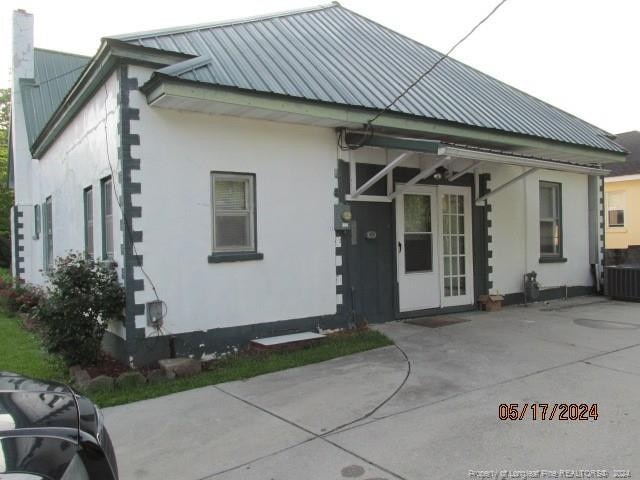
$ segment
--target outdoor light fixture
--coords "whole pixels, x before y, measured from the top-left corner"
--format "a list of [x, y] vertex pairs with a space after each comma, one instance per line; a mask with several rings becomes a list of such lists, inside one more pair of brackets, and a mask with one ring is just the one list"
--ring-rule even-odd
[[352, 214], [350, 210], [346, 210], [342, 212], [341, 217], [344, 222], [350, 222], [352, 219]]
[[448, 168], [441, 166], [437, 168], [435, 174], [434, 172], [433, 178], [437, 181], [439, 181], [447, 177]]

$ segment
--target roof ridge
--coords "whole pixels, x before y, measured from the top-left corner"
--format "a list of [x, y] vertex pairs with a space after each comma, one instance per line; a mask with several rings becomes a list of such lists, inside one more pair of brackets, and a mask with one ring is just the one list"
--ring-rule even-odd
[[38, 47], [34, 47], [34, 51], [37, 50], [45, 52], [59, 54], [63, 55], [79, 57], [88, 60], [92, 58], [92, 56], [62, 51]]
[[184, 25], [184, 26], [150, 30], [119, 35], [110, 36], [104, 37], [107, 38], [128, 41], [133, 39], [137, 39], [162, 35], [191, 32], [199, 30], [243, 24], [283, 17], [322, 10], [341, 6], [337, 0], [329, 3], [317, 5], [298, 9], [294, 9], [271, 13], [241, 18], [198, 24]]

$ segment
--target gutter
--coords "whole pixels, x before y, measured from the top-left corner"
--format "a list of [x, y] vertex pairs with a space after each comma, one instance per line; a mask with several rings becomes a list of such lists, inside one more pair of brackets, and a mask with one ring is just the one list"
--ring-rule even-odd
[[[377, 110], [314, 100], [306, 100], [287, 95], [271, 93], [267, 94], [236, 87], [210, 84], [176, 77], [162, 72], [154, 72], [149, 80], [139, 90], [146, 95], [148, 104], [152, 106], [166, 96], [170, 96], [197, 101], [207, 101], [294, 114], [335, 121], [337, 127], [352, 128], [363, 127]], [[627, 153], [575, 144], [528, 135], [506, 132], [494, 129], [470, 126], [448, 121], [429, 119], [412, 115], [393, 112], [387, 112], [376, 120], [376, 131], [400, 134], [409, 132], [428, 135], [440, 139], [456, 139], [456, 143], [469, 141], [483, 145], [499, 145], [509, 150], [526, 149], [534, 149], [547, 150], [569, 156], [588, 157], [590, 162], [595, 163], [621, 162], [625, 160]]]
[[125, 62], [142, 65], [147, 65], [155, 68], [167, 66], [194, 57], [191, 55], [174, 52], [168, 52], [151, 48], [132, 45], [119, 40], [107, 38], [103, 40], [98, 51], [85, 68], [74, 85], [65, 96], [34, 141], [30, 148], [33, 158], [41, 158], [58, 136], [103, 83], [113, 72], [120, 63]]

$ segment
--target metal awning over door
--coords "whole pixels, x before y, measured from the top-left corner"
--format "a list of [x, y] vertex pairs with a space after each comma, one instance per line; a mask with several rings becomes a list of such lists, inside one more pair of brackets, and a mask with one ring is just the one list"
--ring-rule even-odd
[[[523, 156], [511, 153], [466, 146], [453, 145], [438, 141], [356, 132], [346, 132], [345, 137], [346, 144], [389, 149], [400, 152], [395, 158], [391, 158], [382, 169], [358, 187], [356, 176], [356, 161], [353, 155], [349, 156], [350, 172], [350, 190], [347, 201], [367, 201], [390, 202], [419, 182], [432, 176], [440, 169], [445, 168], [454, 160], [459, 159], [467, 160], [468, 164], [457, 171], [449, 171], [446, 177], [447, 181], [453, 181], [467, 173], [475, 173], [482, 164], [495, 164], [525, 167], [526, 171], [500, 185], [493, 187], [491, 192], [475, 199], [476, 204], [481, 204], [496, 193], [539, 170], [549, 170], [600, 176], [609, 172], [599, 167]], [[393, 170], [417, 154], [429, 154], [430, 161], [421, 162], [420, 172], [396, 189], [393, 182]], [[367, 191], [386, 176], [387, 182], [386, 195], [367, 195]]]

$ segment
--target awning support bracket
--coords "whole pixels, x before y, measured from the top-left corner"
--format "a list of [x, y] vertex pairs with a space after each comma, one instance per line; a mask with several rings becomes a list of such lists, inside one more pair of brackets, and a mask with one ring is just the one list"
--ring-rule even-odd
[[372, 186], [376, 183], [386, 175], [391, 175], [393, 169], [401, 163], [405, 161], [417, 152], [408, 151], [401, 154], [390, 162], [381, 170], [372, 177], [361, 186], [354, 191], [351, 195], [351, 199], [355, 199], [368, 190]]
[[485, 201], [489, 198], [511, 185], [517, 182], [538, 171], [538, 168], [531, 167], [519, 175], [503, 184], [499, 186], [482, 196], [476, 199], [476, 205], [482, 206]]
[[451, 157], [446, 156], [430, 166], [424, 169], [397, 190], [388, 195], [389, 199], [393, 199], [402, 194], [406, 191], [412, 186], [424, 179], [429, 177], [435, 173], [437, 169], [445, 165], [451, 161]]
[[482, 162], [480, 161], [473, 161], [470, 165], [457, 172], [449, 174], [447, 177], [447, 181], [451, 182], [456, 180], [468, 172], [479, 166]]

